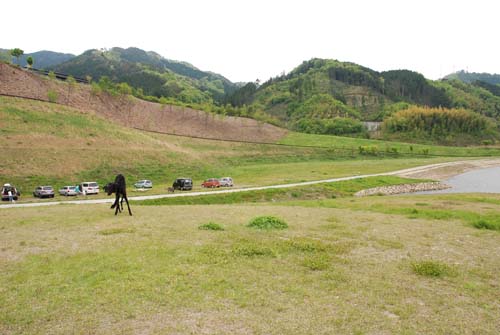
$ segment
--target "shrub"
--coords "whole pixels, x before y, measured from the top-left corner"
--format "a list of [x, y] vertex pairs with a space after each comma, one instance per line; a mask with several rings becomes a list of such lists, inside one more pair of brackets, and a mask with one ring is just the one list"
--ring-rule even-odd
[[225, 229], [219, 224], [214, 222], [208, 222], [208, 223], [200, 225], [198, 228], [198, 229], [203, 230], [208, 230], [221, 231]]
[[58, 96], [57, 92], [50, 90], [47, 93], [47, 95], [49, 102], [55, 103], [57, 100]]
[[447, 275], [455, 275], [454, 269], [444, 263], [436, 261], [421, 261], [417, 262], [412, 262], [411, 266], [414, 272], [419, 275], [430, 277], [441, 277]]
[[252, 219], [247, 226], [250, 227], [258, 229], [284, 229], [288, 228], [288, 227], [287, 223], [283, 220], [279, 218], [272, 216], [260, 216]]

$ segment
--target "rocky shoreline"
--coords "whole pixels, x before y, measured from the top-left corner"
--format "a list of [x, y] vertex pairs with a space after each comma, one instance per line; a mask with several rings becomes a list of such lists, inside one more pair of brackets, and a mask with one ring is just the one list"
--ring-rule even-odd
[[355, 197], [359, 197], [375, 195], [391, 195], [417, 192], [426, 191], [441, 190], [446, 189], [451, 187], [440, 182], [423, 182], [425, 183], [395, 185], [378, 187], [369, 189], [361, 190], [354, 194]]

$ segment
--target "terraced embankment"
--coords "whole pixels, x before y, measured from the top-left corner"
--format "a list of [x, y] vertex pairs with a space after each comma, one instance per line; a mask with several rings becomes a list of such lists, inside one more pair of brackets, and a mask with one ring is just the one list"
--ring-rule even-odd
[[202, 111], [184, 107], [154, 103], [138, 99], [129, 95], [123, 95], [113, 96], [105, 92], [99, 92], [93, 91], [91, 86], [77, 83], [71, 84], [32, 73], [0, 62], [0, 95], [5, 95], [45, 101], [49, 102], [49, 95], [59, 104], [66, 105], [77, 109], [84, 113], [95, 113], [123, 126], [181, 135], [216, 139], [261, 142], [275, 142], [283, 137], [288, 131], [278, 127], [247, 118], [216, 115]]

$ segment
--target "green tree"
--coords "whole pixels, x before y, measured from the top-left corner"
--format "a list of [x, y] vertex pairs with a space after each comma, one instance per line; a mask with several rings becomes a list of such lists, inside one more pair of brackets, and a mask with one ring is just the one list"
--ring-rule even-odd
[[27, 63], [30, 68], [32, 68], [34, 61], [32, 56], [28, 56], [26, 60]]
[[23, 55], [24, 53], [23, 49], [15, 48], [11, 50], [10, 53], [13, 57], [16, 57], [18, 65], [20, 64], [19, 61], [19, 57]]

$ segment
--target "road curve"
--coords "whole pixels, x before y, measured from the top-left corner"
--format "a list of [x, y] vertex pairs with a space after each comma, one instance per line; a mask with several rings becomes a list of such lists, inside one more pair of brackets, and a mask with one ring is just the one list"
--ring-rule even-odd
[[[370, 177], [395, 175], [408, 176], [435, 169], [446, 167], [454, 166], [465, 163], [470, 163], [471, 161], [454, 162], [440, 163], [389, 172], [359, 175], [344, 177], [304, 182], [285, 184], [255, 187], [228, 189], [209, 192], [172, 193], [166, 194], [143, 196], [137, 196], [129, 197], [129, 200], [141, 201], [144, 200], [179, 197], [184, 197], [203, 196], [241, 192], [254, 191], [270, 189], [289, 188], [294, 187], [336, 182]], [[81, 200], [59, 201], [32, 203], [20, 204], [16, 203], [10, 204], [0, 205], [0, 209], [5, 208], [39, 207], [44, 206], [48, 206], [64, 204], [94, 204], [113, 203], [115, 199], [114, 198], [103, 199]]]

